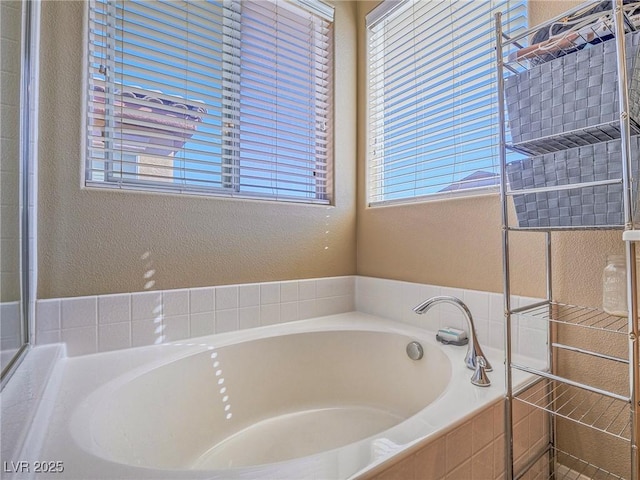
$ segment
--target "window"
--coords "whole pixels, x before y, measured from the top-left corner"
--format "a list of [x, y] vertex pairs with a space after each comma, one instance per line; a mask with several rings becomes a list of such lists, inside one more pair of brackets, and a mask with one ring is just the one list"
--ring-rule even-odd
[[86, 185], [265, 198], [278, 200], [329, 203], [331, 195], [328, 189], [332, 159], [333, 8], [317, 0], [229, 0], [207, 1], [91, 0], [89, 10], [89, 35]]
[[504, 12], [504, 32], [511, 34], [526, 28], [526, 0], [445, 0], [386, 0], [367, 16], [368, 44], [369, 127], [368, 140], [368, 202], [374, 204], [432, 198], [463, 190], [469, 192], [494, 188], [499, 183], [498, 120], [496, 89], [495, 41], [494, 12]]

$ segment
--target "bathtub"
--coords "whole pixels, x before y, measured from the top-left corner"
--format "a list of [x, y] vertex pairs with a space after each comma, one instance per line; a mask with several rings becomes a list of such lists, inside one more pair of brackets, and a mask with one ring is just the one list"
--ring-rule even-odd
[[[70, 358], [62, 360], [59, 387], [47, 428], [43, 432], [43, 445], [39, 460], [62, 462], [63, 470], [50, 478], [166, 479], [355, 478], [419, 447], [450, 426], [460, 423], [504, 394], [504, 372], [501, 351], [484, 349], [494, 368], [491, 387], [481, 388], [470, 384], [471, 371], [464, 366], [465, 347], [439, 345], [430, 331], [356, 312], [337, 315], [198, 338], [186, 341]], [[424, 358], [411, 361], [405, 350], [408, 343], [416, 340], [424, 347]]]

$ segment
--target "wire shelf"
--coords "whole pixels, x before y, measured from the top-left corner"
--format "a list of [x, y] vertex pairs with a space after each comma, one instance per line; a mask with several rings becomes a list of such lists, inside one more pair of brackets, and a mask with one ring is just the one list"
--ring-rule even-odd
[[[624, 478], [583, 460], [571, 454], [556, 448], [550, 448], [548, 454], [554, 454], [556, 459], [555, 469], [553, 473], [549, 472], [547, 464], [542, 468], [539, 467], [537, 473], [529, 468], [530, 473], [528, 478], [532, 480], [625, 480]], [[541, 459], [536, 465], [545, 460]]]
[[623, 230], [625, 225], [585, 225], [579, 226], [575, 226], [541, 226], [529, 227], [511, 226], [507, 227], [509, 231], [543, 232], [560, 231], [592, 231], [615, 230]]
[[[586, 15], [596, 4], [592, 3], [580, 6], [565, 13], [563, 17], [555, 18], [506, 40], [503, 48], [508, 53], [503, 60], [504, 67], [515, 73], [527, 70], [532, 66], [549, 61], [550, 58], [557, 58], [571, 53], [583, 48], [587, 45], [601, 43], [615, 36], [612, 10], [602, 11]], [[521, 48], [518, 42], [525, 39], [538, 31], [563, 22], [570, 14], [584, 15], [580, 21], [574, 22], [573, 28], [552, 36], [540, 43]], [[637, 4], [626, 4], [623, 9], [626, 32], [636, 31], [636, 26], [640, 21], [636, 10]]]
[[591, 428], [623, 440], [631, 440], [631, 419], [629, 402], [588, 391], [577, 387], [552, 380], [544, 380], [519, 396], [515, 400], [543, 410], [554, 415]]
[[[581, 128], [555, 135], [551, 135], [517, 143], [507, 144], [507, 148], [528, 155], [540, 155], [557, 152], [563, 150], [599, 143], [620, 138], [620, 121], [616, 121], [608, 122], [597, 125]], [[640, 128], [632, 118], [630, 121], [631, 135], [636, 135], [640, 134]]]
[[620, 334], [627, 334], [628, 328], [628, 319], [624, 317], [615, 316], [608, 314], [602, 310], [554, 302], [551, 302], [547, 305], [537, 306], [530, 309], [518, 312], [519, 315], [536, 318], [560, 324], [564, 324]]

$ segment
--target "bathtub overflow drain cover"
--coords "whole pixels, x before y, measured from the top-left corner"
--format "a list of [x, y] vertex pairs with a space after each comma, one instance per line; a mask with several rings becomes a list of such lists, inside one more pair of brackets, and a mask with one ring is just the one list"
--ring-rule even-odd
[[407, 345], [406, 350], [407, 355], [413, 360], [419, 360], [424, 356], [424, 351], [422, 345], [416, 341], [412, 341]]

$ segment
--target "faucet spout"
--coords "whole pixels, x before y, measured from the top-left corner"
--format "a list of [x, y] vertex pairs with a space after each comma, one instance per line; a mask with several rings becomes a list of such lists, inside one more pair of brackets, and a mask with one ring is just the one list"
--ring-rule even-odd
[[467, 322], [467, 326], [469, 331], [469, 340], [467, 352], [465, 359], [465, 363], [469, 369], [475, 370], [477, 366], [477, 357], [484, 357], [486, 365], [484, 369], [487, 371], [492, 371], [492, 367], [483, 352], [478, 341], [472, 315], [466, 304], [456, 297], [450, 296], [435, 296], [425, 301], [413, 308], [413, 311], [418, 314], [424, 314], [434, 306], [441, 303], [447, 303], [455, 306], [461, 310]]

